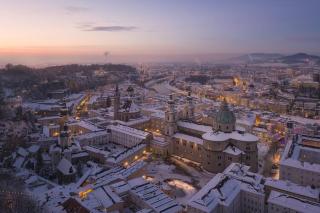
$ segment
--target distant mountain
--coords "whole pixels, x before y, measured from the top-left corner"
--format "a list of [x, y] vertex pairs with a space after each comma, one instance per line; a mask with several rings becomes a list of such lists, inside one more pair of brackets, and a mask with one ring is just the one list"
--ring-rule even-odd
[[252, 53], [250, 54], [242, 55], [238, 57], [232, 58], [228, 61], [240, 63], [260, 63], [269, 62], [273, 62], [278, 59], [284, 56], [284, 55], [279, 54], [275, 53]]
[[315, 63], [320, 64], [320, 57], [315, 55], [311, 55], [304, 53], [297, 53], [297, 54], [286, 56], [279, 58], [279, 62], [280, 61], [283, 63], [291, 64], [296, 63], [307, 63], [311, 62]]
[[306, 63], [312, 63], [320, 65], [320, 56], [307, 54], [305, 53], [298, 53], [291, 55], [285, 55], [274, 53], [253, 53], [251, 54], [243, 55], [229, 59], [228, 61], [230, 62], [237, 63], [282, 63], [287, 64]]

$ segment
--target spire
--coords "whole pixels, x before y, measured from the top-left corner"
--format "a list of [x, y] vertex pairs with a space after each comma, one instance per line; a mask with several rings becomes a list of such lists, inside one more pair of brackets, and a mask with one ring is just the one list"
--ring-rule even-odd
[[170, 136], [171, 136], [177, 131], [177, 127], [176, 122], [177, 117], [176, 113], [175, 108], [173, 97], [172, 93], [171, 95], [170, 93], [168, 102], [168, 107], [166, 111], [165, 112], [165, 135]]
[[174, 103], [173, 94], [170, 94], [169, 97], [169, 99], [167, 103], [168, 103], [168, 108], [170, 111], [174, 111], [174, 106], [175, 108]]
[[116, 85], [114, 97], [114, 120], [118, 120], [119, 119], [119, 115], [120, 101], [120, 94], [119, 90], [118, 83]]
[[63, 129], [63, 127], [68, 120], [68, 112], [69, 114], [68, 109], [66, 104], [66, 100], [64, 99], [63, 98], [62, 103], [59, 104], [61, 105], [60, 112], [60, 116], [61, 118], [59, 122], [60, 128], [61, 131]]
[[120, 96], [120, 92], [119, 87], [117, 82], [115, 90], [115, 96]]
[[115, 91], [116, 93], [120, 91], [119, 90], [118, 84], [117, 82]]
[[58, 140], [59, 144], [62, 148], [63, 149], [67, 148], [70, 144], [70, 140], [69, 135], [70, 137], [69, 133], [69, 129], [67, 124], [64, 124], [63, 128], [60, 132], [60, 135]]

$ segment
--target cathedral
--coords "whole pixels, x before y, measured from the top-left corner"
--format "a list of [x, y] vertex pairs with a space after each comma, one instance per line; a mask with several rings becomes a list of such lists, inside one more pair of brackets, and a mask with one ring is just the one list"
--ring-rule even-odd
[[182, 118], [179, 118], [172, 95], [170, 95], [165, 113], [165, 126], [164, 133], [169, 145], [168, 154], [179, 156], [198, 163], [202, 168], [210, 172], [216, 173], [221, 172], [232, 163], [241, 163], [249, 166], [254, 173], [258, 170], [258, 151], [257, 147], [258, 139], [257, 137], [236, 126], [236, 118], [234, 114], [229, 108], [227, 102], [223, 101], [219, 109], [211, 126], [203, 125], [195, 122], [194, 104], [191, 95], [189, 94], [182, 114]]
[[[157, 133], [162, 132], [163, 141], [159, 140], [157, 136], [151, 143], [152, 151], [157, 154], [173, 156], [178, 156], [194, 162], [209, 172], [218, 173], [223, 171], [232, 163], [239, 163], [248, 165], [254, 173], [258, 170], [258, 151], [257, 144], [259, 139], [255, 136], [247, 132], [242, 128], [236, 126], [236, 118], [225, 100], [222, 102], [219, 110], [214, 117], [213, 122], [209, 125], [197, 122], [195, 114], [195, 106], [190, 91], [186, 98], [185, 104], [182, 109], [182, 112], [177, 109], [173, 95], [170, 95], [163, 118], [154, 120], [161, 123], [161, 132], [157, 129]], [[116, 86], [114, 97], [114, 120], [122, 121], [126, 122], [141, 117], [140, 108], [135, 106], [133, 102], [129, 103], [130, 99], [122, 105], [120, 103], [120, 94], [118, 86]], [[152, 125], [153, 119], [151, 118], [146, 128], [142, 128], [146, 131], [153, 131]]]
[[114, 115], [113, 119], [122, 121], [127, 122], [133, 119], [136, 119], [141, 118], [141, 113], [140, 109], [134, 102], [132, 98], [133, 94], [133, 88], [131, 87], [129, 87], [127, 91], [129, 92], [131, 98], [127, 99], [121, 106], [121, 101], [119, 88], [117, 84], [116, 87], [114, 97]]

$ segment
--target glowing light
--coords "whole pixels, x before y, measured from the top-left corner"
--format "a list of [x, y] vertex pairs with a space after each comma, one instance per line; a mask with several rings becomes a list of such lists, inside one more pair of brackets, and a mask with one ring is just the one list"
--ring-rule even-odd
[[259, 116], [256, 116], [255, 123], [256, 126], [259, 126], [261, 122], [261, 120]]
[[133, 159], [137, 160], [138, 158], [138, 156], [134, 156], [136, 157]]
[[238, 86], [239, 84], [239, 79], [235, 77], [234, 80], [235, 85]]
[[79, 192], [79, 196], [82, 200], [83, 199], [87, 197], [89, 193], [93, 191], [92, 189], [89, 189], [85, 191], [81, 191]]
[[280, 160], [280, 155], [281, 154], [277, 153], [275, 155], [274, 154], [273, 163], [278, 164]]
[[187, 192], [192, 193], [196, 191], [195, 189], [196, 188], [191, 185], [187, 183], [180, 180], [172, 180], [167, 183], [171, 186], [173, 186], [179, 188]]

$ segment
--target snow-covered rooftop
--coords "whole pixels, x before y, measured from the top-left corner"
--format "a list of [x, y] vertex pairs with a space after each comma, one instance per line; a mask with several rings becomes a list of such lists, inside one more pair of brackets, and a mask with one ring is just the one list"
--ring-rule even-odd
[[[281, 158], [280, 165], [281, 165], [298, 168], [314, 172], [320, 172], [320, 137], [313, 137], [301, 135], [297, 135], [293, 137], [293, 139], [288, 142]], [[308, 157], [313, 156], [312, 159]]]
[[202, 125], [188, 122], [180, 121], [178, 122], [177, 123], [178, 127], [183, 127], [183, 128], [195, 130], [199, 132], [204, 133], [212, 131], [212, 127], [210, 126]]
[[131, 187], [131, 192], [150, 208], [154, 210], [155, 212], [160, 213], [172, 213], [181, 212], [182, 208], [176, 201], [165, 194], [156, 186], [146, 181], [141, 178], [137, 178], [130, 181], [129, 180], [129, 184], [132, 188]]
[[197, 137], [192, 136], [185, 134], [181, 133], [177, 133], [173, 135], [174, 138], [179, 139], [186, 140], [186, 141], [195, 143], [201, 145], [203, 144], [203, 140]]
[[276, 191], [271, 191], [268, 201], [268, 203], [273, 204], [287, 208], [293, 210], [297, 212], [306, 213], [311, 213], [320, 212], [320, 204], [311, 202], [301, 199]]
[[142, 139], [146, 139], [149, 134], [149, 133], [144, 131], [133, 128], [127, 126], [121, 125], [108, 125], [110, 126], [106, 127], [112, 131], [115, 131], [124, 133], [128, 135], [135, 136], [133, 137], [138, 137]]
[[57, 167], [57, 171], [58, 169], [62, 174], [66, 175], [70, 175], [75, 174], [76, 170], [71, 163], [71, 162], [64, 158], [62, 158], [59, 163]]
[[208, 132], [202, 135], [202, 138], [206, 140], [215, 142], [216, 141], [226, 141], [232, 139], [237, 141], [252, 142], [256, 142], [259, 140], [256, 136], [249, 133], [239, 133], [238, 131], [234, 131], [230, 133], [220, 132], [221, 131], [217, 132], [210, 131], [212, 132]]

